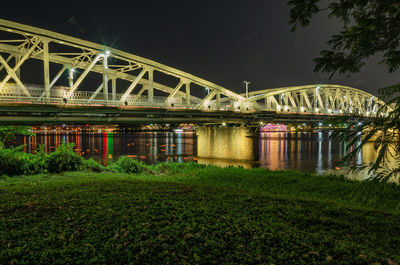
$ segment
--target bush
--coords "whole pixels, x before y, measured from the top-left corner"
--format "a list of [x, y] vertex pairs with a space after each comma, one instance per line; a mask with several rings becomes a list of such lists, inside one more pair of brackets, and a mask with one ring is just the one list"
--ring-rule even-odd
[[21, 152], [21, 147], [16, 148], [0, 149], [0, 175], [16, 176], [17, 175], [25, 175], [38, 173], [40, 172], [39, 168], [35, 166], [35, 156], [27, 153]]
[[142, 162], [128, 157], [126, 156], [121, 156], [118, 160], [118, 161], [109, 165], [108, 168], [112, 171], [122, 172], [130, 174], [138, 174], [149, 171], [148, 167]]
[[92, 159], [86, 160], [84, 158], [83, 163], [83, 169], [91, 170], [92, 171], [96, 172], [100, 172], [106, 169], [105, 167], [98, 162], [91, 158]]
[[49, 172], [54, 173], [59, 173], [65, 171], [76, 171], [82, 168], [84, 159], [73, 151], [74, 144], [67, 144], [63, 143], [56, 151], [46, 156], [46, 167]]

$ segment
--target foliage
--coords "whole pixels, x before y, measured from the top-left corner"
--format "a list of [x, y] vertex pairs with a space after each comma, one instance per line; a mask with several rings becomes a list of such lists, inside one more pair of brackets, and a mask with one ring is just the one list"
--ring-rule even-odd
[[48, 156], [45, 151], [45, 146], [42, 144], [40, 144], [37, 149], [36, 154], [34, 154], [33, 159], [33, 161], [35, 169], [35, 173], [46, 172], [47, 170], [46, 157]]
[[[369, 58], [374, 55], [382, 56], [381, 64], [385, 65], [390, 73], [399, 69], [400, 63], [400, 3], [396, 1], [366, 0], [333, 0], [328, 2], [320, 0], [290, 0], [287, 4], [291, 7], [290, 16], [290, 22], [293, 26], [292, 30], [296, 30], [297, 26], [307, 26], [315, 14], [322, 12], [329, 12], [329, 17], [338, 20], [342, 26], [341, 31], [332, 36], [328, 43], [330, 50], [323, 50], [320, 57], [315, 59], [315, 71], [330, 73], [331, 77], [336, 73], [342, 74], [359, 72]], [[352, 163], [351, 170], [358, 170], [368, 168], [371, 175], [381, 180], [398, 179], [400, 175], [400, 142], [399, 138], [400, 120], [400, 84], [396, 84], [379, 90], [380, 94], [387, 103], [375, 116], [364, 120], [361, 126], [358, 122], [345, 121], [351, 126], [343, 133], [337, 134], [333, 137], [349, 142], [350, 153], [345, 159], [352, 162], [359, 153], [363, 145], [369, 141], [374, 141], [374, 148], [378, 153], [378, 157], [373, 163], [357, 165]], [[391, 114], [386, 116], [387, 111]]]
[[320, 57], [315, 59], [316, 65], [316, 70], [328, 73], [337, 73], [358, 72], [365, 63], [368, 58], [376, 54], [381, 53], [383, 57], [381, 63], [387, 66], [390, 72], [396, 71], [400, 65], [400, 4], [396, 1], [366, 0], [333, 0], [329, 1], [315, 0], [290, 0], [287, 4], [291, 7], [290, 16], [290, 22], [293, 26], [292, 30], [296, 30], [298, 25], [303, 26], [309, 25], [312, 16], [320, 12], [329, 11], [328, 16], [341, 22], [343, 30], [332, 36], [328, 43], [332, 50], [323, 50]]
[[82, 168], [88, 170], [90, 170], [94, 172], [100, 172], [106, 170], [106, 168], [98, 162], [92, 158], [86, 160], [84, 158]]
[[126, 156], [121, 156], [116, 163], [112, 163], [107, 167], [112, 171], [117, 172], [121, 172], [131, 174], [138, 174], [146, 172], [150, 171], [149, 170], [149, 168], [142, 162]]
[[84, 159], [73, 151], [74, 145], [73, 143], [67, 144], [64, 143], [59, 146], [56, 151], [51, 153], [46, 156], [46, 166], [48, 171], [54, 173], [58, 173], [66, 171], [75, 171], [80, 169], [83, 165], [83, 161]]
[[[91, 175], [86, 172], [73, 172], [63, 175], [9, 179], [0, 182], [0, 264], [7, 264], [165, 264], [374, 264], [394, 264], [400, 260], [398, 248], [400, 223], [398, 215], [369, 209], [364, 206], [350, 207], [329, 198], [331, 193], [346, 189], [347, 193], [357, 194], [361, 186], [370, 184], [330, 177], [326, 178], [292, 172], [274, 172], [261, 169], [248, 170], [240, 169], [207, 167], [203, 169], [187, 171], [189, 184], [172, 182], [161, 181], [169, 176], [149, 176], [153, 181], [144, 181], [142, 176], [104, 173]], [[371, 190], [378, 187], [387, 196], [399, 196], [399, 188], [392, 184], [370, 185]], [[286, 188], [298, 196], [288, 197], [281, 193]], [[243, 189], [252, 176], [256, 176], [249, 189]], [[316, 178], [321, 179], [317, 185], [307, 188]], [[184, 176], [178, 175], [174, 180], [185, 181]], [[268, 193], [278, 189], [275, 196]], [[311, 192], [319, 198], [310, 197]], [[261, 191], [264, 187], [269, 191]]]
[[35, 174], [40, 172], [35, 165], [36, 160], [34, 155], [21, 152], [21, 147], [17, 147], [19, 148], [0, 149], [0, 175], [7, 175], [9, 176]]
[[6, 126], [2, 125], [4, 126], [0, 126], [0, 148], [4, 148], [5, 141], [6, 142], [10, 140], [14, 140], [17, 134], [18, 135], [32, 136], [34, 135], [31, 131], [31, 127], [27, 126], [11, 125]]

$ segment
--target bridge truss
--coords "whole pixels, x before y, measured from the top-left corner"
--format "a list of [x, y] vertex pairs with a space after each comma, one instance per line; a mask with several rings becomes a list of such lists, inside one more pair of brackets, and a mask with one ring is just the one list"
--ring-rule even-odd
[[[8, 104], [55, 105], [66, 108], [70, 106], [101, 106], [109, 108], [129, 109], [138, 107], [193, 110], [206, 112], [225, 111], [248, 113], [268, 111], [285, 114], [315, 114], [333, 115], [348, 114], [364, 116], [372, 116], [377, 114], [379, 108], [385, 104], [375, 96], [355, 88], [336, 85], [312, 85], [269, 89], [250, 92], [248, 97], [203, 79], [174, 68], [128, 53], [98, 44], [38, 28], [0, 19], [1, 38], [0, 43], [0, 104], [4, 106]], [[24, 82], [24, 66], [31, 61], [40, 62], [40, 67], [30, 67], [28, 71], [36, 71], [42, 80], [40, 85], [30, 85]]]

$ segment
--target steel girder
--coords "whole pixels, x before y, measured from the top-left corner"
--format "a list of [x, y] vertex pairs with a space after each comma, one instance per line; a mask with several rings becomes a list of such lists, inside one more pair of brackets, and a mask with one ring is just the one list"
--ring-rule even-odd
[[[386, 105], [383, 101], [371, 94], [355, 88], [345, 86], [324, 84], [326, 85], [313, 85], [286, 87], [262, 90], [249, 93], [248, 101], [250, 101], [255, 109], [270, 111], [276, 111], [282, 113], [289, 113], [322, 114], [333, 115], [348, 114], [364, 116], [372, 116], [377, 115], [379, 110]], [[392, 109], [387, 106], [386, 112]]]
[[[103, 75], [103, 82], [101, 86], [103, 91], [102, 100], [105, 105], [130, 105], [135, 103], [133, 99], [138, 99], [144, 91], [148, 91], [147, 96], [147, 101], [150, 105], [154, 104], [154, 89], [159, 90], [167, 94], [168, 100], [164, 100], [163, 105], [170, 104], [173, 99], [183, 102], [186, 108], [202, 108], [204, 99], [192, 95], [190, 89], [191, 83], [207, 89], [212, 93], [222, 95], [236, 102], [244, 102], [244, 97], [227, 89], [208, 81], [171, 67], [125, 52], [87, 41], [42, 29], [5, 20], [0, 19], [0, 31], [8, 32], [14, 36], [12, 38], [0, 41], [0, 52], [10, 54], [7, 59], [0, 57], [0, 70], [5, 67], [7, 75], [0, 84], [0, 93], [4, 90], [8, 80], [13, 79], [25, 95], [25, 100], [37, 100], [30, 93], [17, 74], [25, 61], [29, 59], [43, 60], [43, 91], [40, 98], [51, 101], [51, 89], [65, 70], [70, 69], [70, 87], [63, 101], [74, 102], [76, 91], [81, 91], [80, 86], [90, 72]], [[159, 72], [174, 77], [181, 83], [185, 84], [186, 91], [182, 91], [168, 85], [154, 82], [153, 77], [153, 72]], [[116, 81], [119, 79], [128, 81], [132, 84], [118, 97], [116, 93]], [[54, 63], [62, 66], [62, 71], [54, 77], [53, 81], [50, 80], [50, 69]], [[72, 71], [80, 68], [83, 72], [75, 82]], [[137, 96], [130, 93], [139, 85], [143, 86], [141, 92]], [[108, 98], [108, 92], [109, 79], [112, 84], [112, 98]], [[95, 98], [102, 95], [97, 92], [95, 97], [88, 98], [86, 103], [95, 102]], [[13, 68], [9, 64], [13, 58], [16, 62]], [[53, 45], [58, 45], [58, 51], [53, 51]], [[140, 71], [140, 74], [135, 74], [135, 71]], [[116, 63], [111, 65], [110, 61]], [[94, 92], [92, 88], [88, 90]]]
[[[42, 29], [5, 20], [0, 19], [0, 30], [12, 37], [0, 41], [0, 51], [5, 57], [0, 54], [0, 74], [5, 71], [5, 78], [0, 81], [0, 103], [13, 102], [52, 104], [78, 104], [84, 106], [96, 105], [120, 107], [136, 106], [195, 109], [208, 111], [231, 110], [242, 112], [267, 111], [274, 111], [282, 114], [287, 113], [319, 114], [334, 115], [347, 113], [366, 116], [375, 115], [385, 103], [374, 96], [359, 89], [337, 85], [313, 85], [278, 88], [249, 92], [247, 97], [242, 94], [238, 94], [218, 85], [185, 72], [156, 62], [151, 60], [98, 44]], [[40, 87], [24, 84], [21, 78], [21, 65], [32, 59], [43, 61], [43, 83]], [[90, 74], [102, 75], [102, 82], [96, 85], [95, 89], [90, 88], [83, 92], [82, 84]], [[177, 82], [173, 85], [166, 82], [154, 81], [154, 72], [158, 72], [171, 77]], [[208, 90], [208, 94], [203, 97], [193, 95], [194, 84]], [[56, 83], [61, 80], [66, 70], [70, 87], [55, 87]], [[117, 80], [127, 81], [131, 84], [120, 93], [116, 93], [119, 87]], [[51, 79], [50, 74], [54, 65], [61, 65], [61, 70]], [[163, 97], [154, 96], [154, 90], [161, 91], [167, 95]], [[75, 81], [76, 69], [80, 69], [81, 73]], [[111, 85], [111, 97], [109, 93], [109, 85]], [[9, 83], [12, 79], [15, 84]]]

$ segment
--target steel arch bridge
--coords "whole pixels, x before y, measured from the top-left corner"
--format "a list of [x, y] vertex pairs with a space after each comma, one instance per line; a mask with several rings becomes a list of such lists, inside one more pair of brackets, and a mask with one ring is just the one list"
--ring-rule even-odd
[[[250, 92], [248, 96], [236, 93], [216, 84], [182, 71], [148, 59], [98, 44], [42, 29], [5, 20], [0, 19], [0, 103], [7, 111], [7, 106], [19, 106], [12, 111], [17, 111], [27, 105], [40, 107], [53, 106], [64, 109], [81, 107], [87, 109], [99, 107], [111, 109], [126, 110], [140, 108], [144, 111], [156, 108], [160, 109], [203, 112], [250, 113], [272, 112], [288, 115], [293, 114], [334, 115], [349, 114], [359, 116], [374, 116], [385, 103], [374, 96], [359, 89], [337, 85], [314, 85], [276, 88]], [[24, 82], [22, 67], [28, 65], [32, 60], [41, 65], [34, 68], [42, 81], [40, 85], [30, 85]]]

